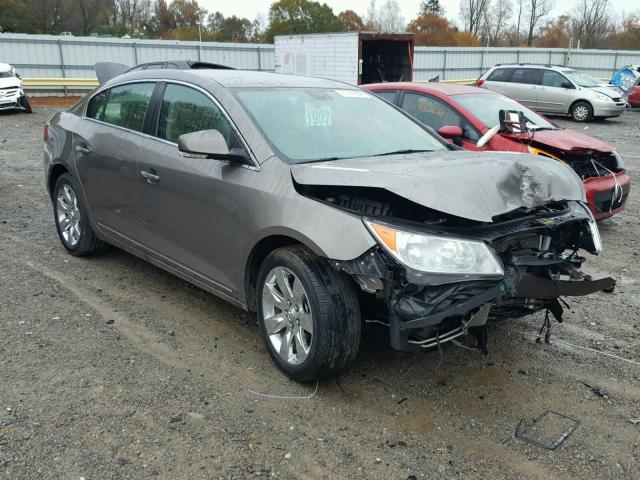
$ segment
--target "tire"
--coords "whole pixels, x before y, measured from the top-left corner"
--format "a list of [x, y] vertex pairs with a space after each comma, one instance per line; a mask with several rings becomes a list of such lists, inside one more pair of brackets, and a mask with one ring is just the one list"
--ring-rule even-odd
[[570, 112], [571, 117], [574, 121], [582, 123], [590, 121], [593, 117], [593, 108], [588, 102], [584, 101], [578, 101], [572, 105]]
[[[257, 309], [261, 335], [274, 362], [288, 376], [298, 382], [309, 382], [337, 376], [354, 362], [360, 345], [362, 322], [359, 303], [354, 286], [345, 275], [335, 271], [328, 263], [302, 246], [290, 246], [278, 249], [269, 254], [262, 264], [258, 277], [257, 290]], [[288, 289], [289, 293], [282, 294], [284, 289]]]
[[30, 114], [32, 113], [32, 109], [29, 101], [26, 95], [23, 95], [21, 98], [22, 107], [24, 108], [24, 112]]
[[53, 189], [53, 200], [54, 220], [60, 241], [68, 252], [75, 256], [85, 256], [102, 252], [108, 247], [106, 243], [97, 238], [88, 219], [87, 209], [77, 192], [79, 191], [72, 176], [66, 172], [58, 178]]

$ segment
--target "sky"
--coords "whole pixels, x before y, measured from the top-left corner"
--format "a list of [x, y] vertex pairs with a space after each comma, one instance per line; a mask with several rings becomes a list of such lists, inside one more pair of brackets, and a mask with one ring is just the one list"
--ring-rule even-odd
[[[266, 18], [272, 0], [238, 0], [234, 1], [224, 0], [199, 0], [199, 4], [205, 7], [210, 12], [221, 11], [225, 17], [234, 15], [248, 18], [252, 21], [259, 12]], [[333, 9], [336, 14], [343, 10], [350, 9], [362, 16], [366, 14], [369, 0], [320, 0], [321, 3], [326, 3]], [[422, 0], [398, 0], [403, 16], [407, 22], [416, 17]], [[630, 12], [640, 8], [639, 0], [609, 0], [616, 14], [622, 11]], [[459, 0], [441, 0], [441, 4], [445, 6], [447, 18], [457, 18]], [[571, 9], [576, 2], [572, 0], [555, 0], [556, 6], [552, 13], [559, 16]], [[378, 5], [385, 0], [377, 0]]]

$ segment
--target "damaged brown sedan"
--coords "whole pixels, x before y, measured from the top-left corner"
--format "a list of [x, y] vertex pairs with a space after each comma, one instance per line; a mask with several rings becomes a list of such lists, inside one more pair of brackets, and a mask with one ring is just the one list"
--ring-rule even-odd
[[461, 152], [393, 106], [362, 90], [339, 82], [267, 73], [202, 69], [195, 71], [135, 71], [113, 78], [69, 110], [55, 115], [45, 127], [44, 162], [57, 230], [63, 246], [73, 255], [90, 255], [112, 244], [139, 256], [255, 314], [266, 346], [277, 367], [299, 382], [339, 375], [356, 357], [365, 322], [383, 324], [395, 349], [421, 351], [470, 332], [476, 337], [479, 349], [486, 352], [486, 321], [491, 318], [523, 316], [543, 309], [562, 320], [561, 297], [613, 289], [613, 279], [594, 280], [581, 272], [581, 250], [597, 254], [602, 249], [597, 226], [586, 204], [580, 178], [565, 164], [525, 154]]

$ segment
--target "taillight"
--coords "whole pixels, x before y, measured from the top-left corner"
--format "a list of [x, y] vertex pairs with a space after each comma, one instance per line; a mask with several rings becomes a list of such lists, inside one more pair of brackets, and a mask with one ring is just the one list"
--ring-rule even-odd
[[480, 79], [476, 81], [476, 87], [480, 87], [484, 82], [484, 80]]
[[44, 143], [47, 143], [48, 141], [48, 134], [49, 124], [45, 122], [43, 132], [43, 137]]

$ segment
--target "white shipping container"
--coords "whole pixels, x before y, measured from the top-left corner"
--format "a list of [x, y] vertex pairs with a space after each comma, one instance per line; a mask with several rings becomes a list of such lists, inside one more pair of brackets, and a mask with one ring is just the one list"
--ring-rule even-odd
[[413, 77], [413, 63], [414, 45], [413, 34], [408, 33], [394, 34], [384, 34], [365, 32], [345, 32], [341, 33], [331, 33], [276, 36], [274, 40], [275, 46], [275, 71], [281, 73], [327, 78], [355, 85], [370, 83], [401, 81], [411, 81]]

